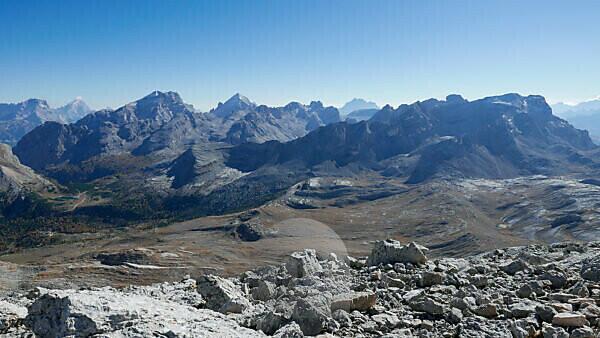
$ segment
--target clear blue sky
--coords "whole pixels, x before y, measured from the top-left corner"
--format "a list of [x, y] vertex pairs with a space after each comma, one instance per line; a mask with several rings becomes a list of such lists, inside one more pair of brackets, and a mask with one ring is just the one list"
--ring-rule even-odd
[[600, 95], [600, 1], [354, 1], [350, 0], [196, 1], [48, 1], [0, 0], [0, 102], [15, 102], [31, 97], [47, 98], [53, 106], [81, 95], [93, 108], [116, 107], [140, 97], [155, 89], [178, 91], [187, 102], [205, 110], [239, 91], [258, 103], [281, 104], [294, 100], [305, 102], [318, 98], [327, 104], [339, 105], [354, 97], [363, 97], [381, 103], [400, 104], [430, 97], [443, 97], [449, 93], [460, 93], [470, 99], [504, 92], [539, 93], [554, 101], [578, 101]]

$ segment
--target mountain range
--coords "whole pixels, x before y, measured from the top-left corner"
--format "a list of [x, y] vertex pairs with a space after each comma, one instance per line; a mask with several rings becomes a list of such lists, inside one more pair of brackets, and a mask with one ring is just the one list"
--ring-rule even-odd
[[600, 144], [600, 98], [598, 98], [575, 104], [558, 103], [553, 105], [552, 108], [557, 115], [563, 117], [576, 127], [579, 128], [588, 130], [593, 140], [598, 144]]
[[[6, 212], [11, 206], [5, 207], [4, 215], [14, 222], [13, 231], [24, 231], [38, 224], [49, 226], [59, 219], [61, 228], [110, 227], [147, 222], [168, 222], [209, 215], [218, 215], [253, 208], [278, 198], [300, 183], [314, 177], [391, 182], [375, 185], [371, 193], [363, 192], [359, 198], [376, 199], [405, 190], [393, 186], [419, 186], [428, 182], [474, 179], [507, 179], [540, 175], [589, 177], [597, 174], [600, 167], [600, 151], [585, 131], [579, 130], [555, 115], [542, 96], [509, 94], [468, 101], [458, 95], [450, 95], [444, 100], [431, 99], [393, 107], [388, 105], [376, 110], [368, 120], [341, 121], [339, 110], [316, 101], [306, 104], [295, 102], [277, 108], [257, 104], [238, 93], [205, 114], [198, 111], [176, 93], [155, 91], [144, 97], [119, 108], [96, 111], [73, 123], [45, 122], [24, 135], [12, 150], [19, 161], [8, 156], [12, 167], [36, 176], [30, 180], [48, 182], [55, 188], [26, 188], [25, 213]], [[296, 208], [313, 208], [300, 200], [288, 202]], [[323, 192], [323, 196], [335, 196], [335, 191]]]
[[22, 136], [47, 121], [53, 121], [63, 123], [71, 123], [76, 121], [92, 111], [82, 99], [78, 98], [59, 108], [51, 108], [45, 100], [35, 99], [31, 99], [18, 103], [0, 103], [0, 143], [4, 143], [12, 145], [16, 144]]

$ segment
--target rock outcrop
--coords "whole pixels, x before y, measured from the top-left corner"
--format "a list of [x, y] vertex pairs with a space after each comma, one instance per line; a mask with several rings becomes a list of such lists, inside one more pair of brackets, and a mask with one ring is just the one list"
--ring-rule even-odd
[[311, 250], [294, 253], [284, 265], [264, 267], [243, 273], [240, 277], [227, 279], [210, 275], [195, 280], [121, 289], [105, 288], [86, 290], [56, 290], [36, 289], [26, 297], [15, 295], [0, 300], [0, 331], [10, 336], [33, 333], [41, 337], [138, 337], [142, 336], [193, 337], [258, 337], [267, 335], [278, 337], [328, 336], [335, 337], [553, 337], [575, 338], [597, 337], [600, 332], [600, 283], [585, 273], [600, 253], [600, 241], [585, 244], [571, 243], [509, 248], [463, 258], [413, 259], [422, 255], [398, 255], [408, 247], [412, 253], [426, 250], [417, 244], [404, 245], [395, 241], [377, 242], [367, 265], [364, 257], [340, 260], [334, 255], [321, 259]]

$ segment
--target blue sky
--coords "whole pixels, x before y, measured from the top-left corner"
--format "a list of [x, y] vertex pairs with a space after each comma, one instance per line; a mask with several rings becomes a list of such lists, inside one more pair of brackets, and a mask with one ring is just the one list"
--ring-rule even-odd
[[95, 108], [119, 106], [157, 89], [178, 91], [186, 101], [205, 111], [238, 91], [256, 102], [274, 105], [296, 100], [302, 102], [319, 99], [327, 104], [340, 105], [354, 97], [362, 97], [381, 103], [400, 104], [430, 97], [443, 97], [449, 93], [459, 93], [470, 99], [507, 92], [544, 95], [551, 101], [579, 101], [600, 95], [600, 1], [355, 1], [351, 0], [205, 1], [44, 1], [0, 0], [0, 102], [15, 102], [31, 97], [46, 98], [54, 107], [80, 95]]

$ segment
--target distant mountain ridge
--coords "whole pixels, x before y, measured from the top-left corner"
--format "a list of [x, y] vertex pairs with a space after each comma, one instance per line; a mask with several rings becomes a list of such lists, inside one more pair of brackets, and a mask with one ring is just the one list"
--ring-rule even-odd
[[75, 121], [90, 113], [92, 111], [83, 100], [77, 99], [59, 108], [51, 108], [45, 100], [37, 99], [30, 99], [19, 103], [0, 103], [0, 142], [12, 145], [16, 144], [22, 136], [47, 121], [52, 121], [62, 123], [70, 123]]
[[354, 98], [348, 102], [343, 105], [339, 110], [341, 115], [346, 116], [356, 111], [370, 109], [379, 109], [378, 105], [374, 102], [365, 100], [360, 98]]
[[564, 118], [578, 128], [588, 130], [593, 140], [598, 144], [600, 144], [600, 98], [598, 98], [572, 105], [563, 103], [555, 103], [552, 107], [556, 114]]
[[199, 113], [191, 105], [185, 104], [177, 93], [156, 91], [143, 98], [115, 110], [102, 110], [88, 115], [76, 123], [64, 125], [59, 123], [48, 122], [24, 136], [15, 147], [15, 152], [24, 163], [38, 170], [66, 163], [76, 164], [98, 156], [129, 154], [139, 156], [161, 151], [174, 155], [178, 155], [196, 143], [223, 142], [229, 144], [239, 144], [247, 142], [263, 142], [271, 140], [287, 141], [303, 136], [318, 127], [340, 121], [339, 113], [335, 107], [325, 107], [319, 102], [312, 102], [308, 105], [293, 102], [283, 107], [258, 106], [238, 93], [208, 113]]
[[[494, 178], [503, 178], [531, 174], [559, 174], [586, 162], [594, 162], [581, 154], [596, 148], [587, 133], [576, 129], [563, 120], [553, 115], [551, 109], [541, 96], [523, 97], [517, 94], [507, 94], [469, 102], [456, 95], [450, 96], [444, 101], [432, 99], [408, 105], [402, 105], [395, 109], [390, 106], [384, 107], [369, 120], [354, 124], [343, 123], [327, 126], [296, 140], [286, 143], [245, 144], [231, 149], [228, 165], [243, 171], [254, 171], [264, 166], [281, 165], [292, 162], [309, 168], [330, 161], [339, 166], [358, 165], [379, 170], [388, 175], [407, 176], [410, 183], [417, 183], [436, 176], [448, 176]], [[312, 149], [308, 153], [302, 149]]]
[[76, 189], [63, 206], [60, 199], [49, 200], [79, 224], [81, 218], [105, 224], [108, 215], [111, 224], [126, 224], [132, 220], [149, 220], [175, 217], [181, 219], [246, 210], [277, 198], [302, 181], [312, 177], [346, 177], [397, 181], [410, 186], [433, 180], [496, 179], [535, 175], [589, 175], [600, 171], [600, 148], [594, 145], [587, 132], [575, 128], [566, 121], [555, 116], [543, 97], [508, 94], [467, 101], [459, 95], [450, 95], [444, 100], [431, 99], [394, 107], [387, 105], [380, 109], [367, 121], [341, 122], [338, 109], [314, 101], [308, 104], [293, 102], [279, 108], [256, 104], [238, 93], [208, 113], [200, 113], [174, 92], [155, 92], [114, 110], [110, 109], [95, 112], [72, 124], [47, 122], [25, 135], [13, 149], [21, 162], [69, 189]]

